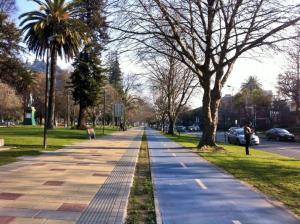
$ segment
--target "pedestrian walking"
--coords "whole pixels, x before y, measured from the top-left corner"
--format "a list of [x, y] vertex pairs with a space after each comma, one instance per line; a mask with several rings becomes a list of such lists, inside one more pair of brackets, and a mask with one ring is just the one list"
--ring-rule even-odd
[[245, 143], [246, 141], [245, 145], [246, 155], [249, 155], [249, 148], [251, 141], [251, 137], [253, 133], [253, 129], [251, 127], [252, 123], [249, 121], [248, 123], [247, 121], [244, 127], [244, 129]]

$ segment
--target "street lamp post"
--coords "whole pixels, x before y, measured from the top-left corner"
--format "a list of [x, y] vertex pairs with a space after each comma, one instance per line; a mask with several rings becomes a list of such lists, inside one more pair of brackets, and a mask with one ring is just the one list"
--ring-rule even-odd
[[106, 106], [106, 98], [105, 87], [103, 90], [104, 97], [103, 95], [104, 99], [103, 100], [103, 104], [104, 102], [103, 109], [102, 123], [103, 125], [102, 133], [104, 136], [105, 130], [105, 120]]

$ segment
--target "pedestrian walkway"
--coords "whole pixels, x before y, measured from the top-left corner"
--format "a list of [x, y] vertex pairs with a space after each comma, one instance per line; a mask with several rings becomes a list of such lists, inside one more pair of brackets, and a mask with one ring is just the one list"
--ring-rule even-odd
[[97, 140], [86, 141], [76, 145], [67, 147], [53, 152], [48, 152], [36, 157], [24, 157], [21, 161], [13, 163], [0, 167], [0, 224], [66, 224], [77, 223], [81, 224], [112, 223], [122, 223], [126, 214], [126, 206], [142, 136], [143, 131], [140, 127], [123, 132], [115, 133]]
[[148, 129], [147, 132], [148, 144], [150, 152], [152, 172], [155, 189], [155, 196], [157, 200], [157, 206], [160, 213], [159, 218], [163, 224], [300, 224], [300, 220], [283, 208], [276, 206], [271, 203], [261, 194], [254, 191], [231, 176], [225, 173], [197, 155], [165, 137], [156, 131]]

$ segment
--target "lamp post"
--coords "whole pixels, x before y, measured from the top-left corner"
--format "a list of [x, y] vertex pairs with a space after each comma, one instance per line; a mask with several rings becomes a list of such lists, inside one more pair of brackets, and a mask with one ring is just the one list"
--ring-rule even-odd
[[103, 104], [103, 109], [102, 124], [103, 126], [102, 129], [103, 127], [102, 132], [103, 136], [105, 132], [105, 120], [106, 106], [106, 98], [105, 87], [103, 90], [103, 98], [104, 96], [103, 100], [104, 106]]

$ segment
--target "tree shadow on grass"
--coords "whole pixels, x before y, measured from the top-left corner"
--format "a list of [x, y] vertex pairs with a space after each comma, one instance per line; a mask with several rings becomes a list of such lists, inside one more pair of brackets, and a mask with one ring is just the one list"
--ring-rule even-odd
[[15, 151], [21, 151], [19, 152], [26, 151], [49, 151], [59, 149], [64, 147], [64, 145], [48, 145], [46, 149], [44, 149], [43, 145], [39, 144], [7, 144], [6, 146], [10, 147], [12, 149], [4, 152]]
[[24, 156], [36, 156], [41, 154], [41, 152], [37, 150], [8, 150], [6, 151], [0, 151], [0, 165], [2, 165], [17, 161], [17, 157]]

